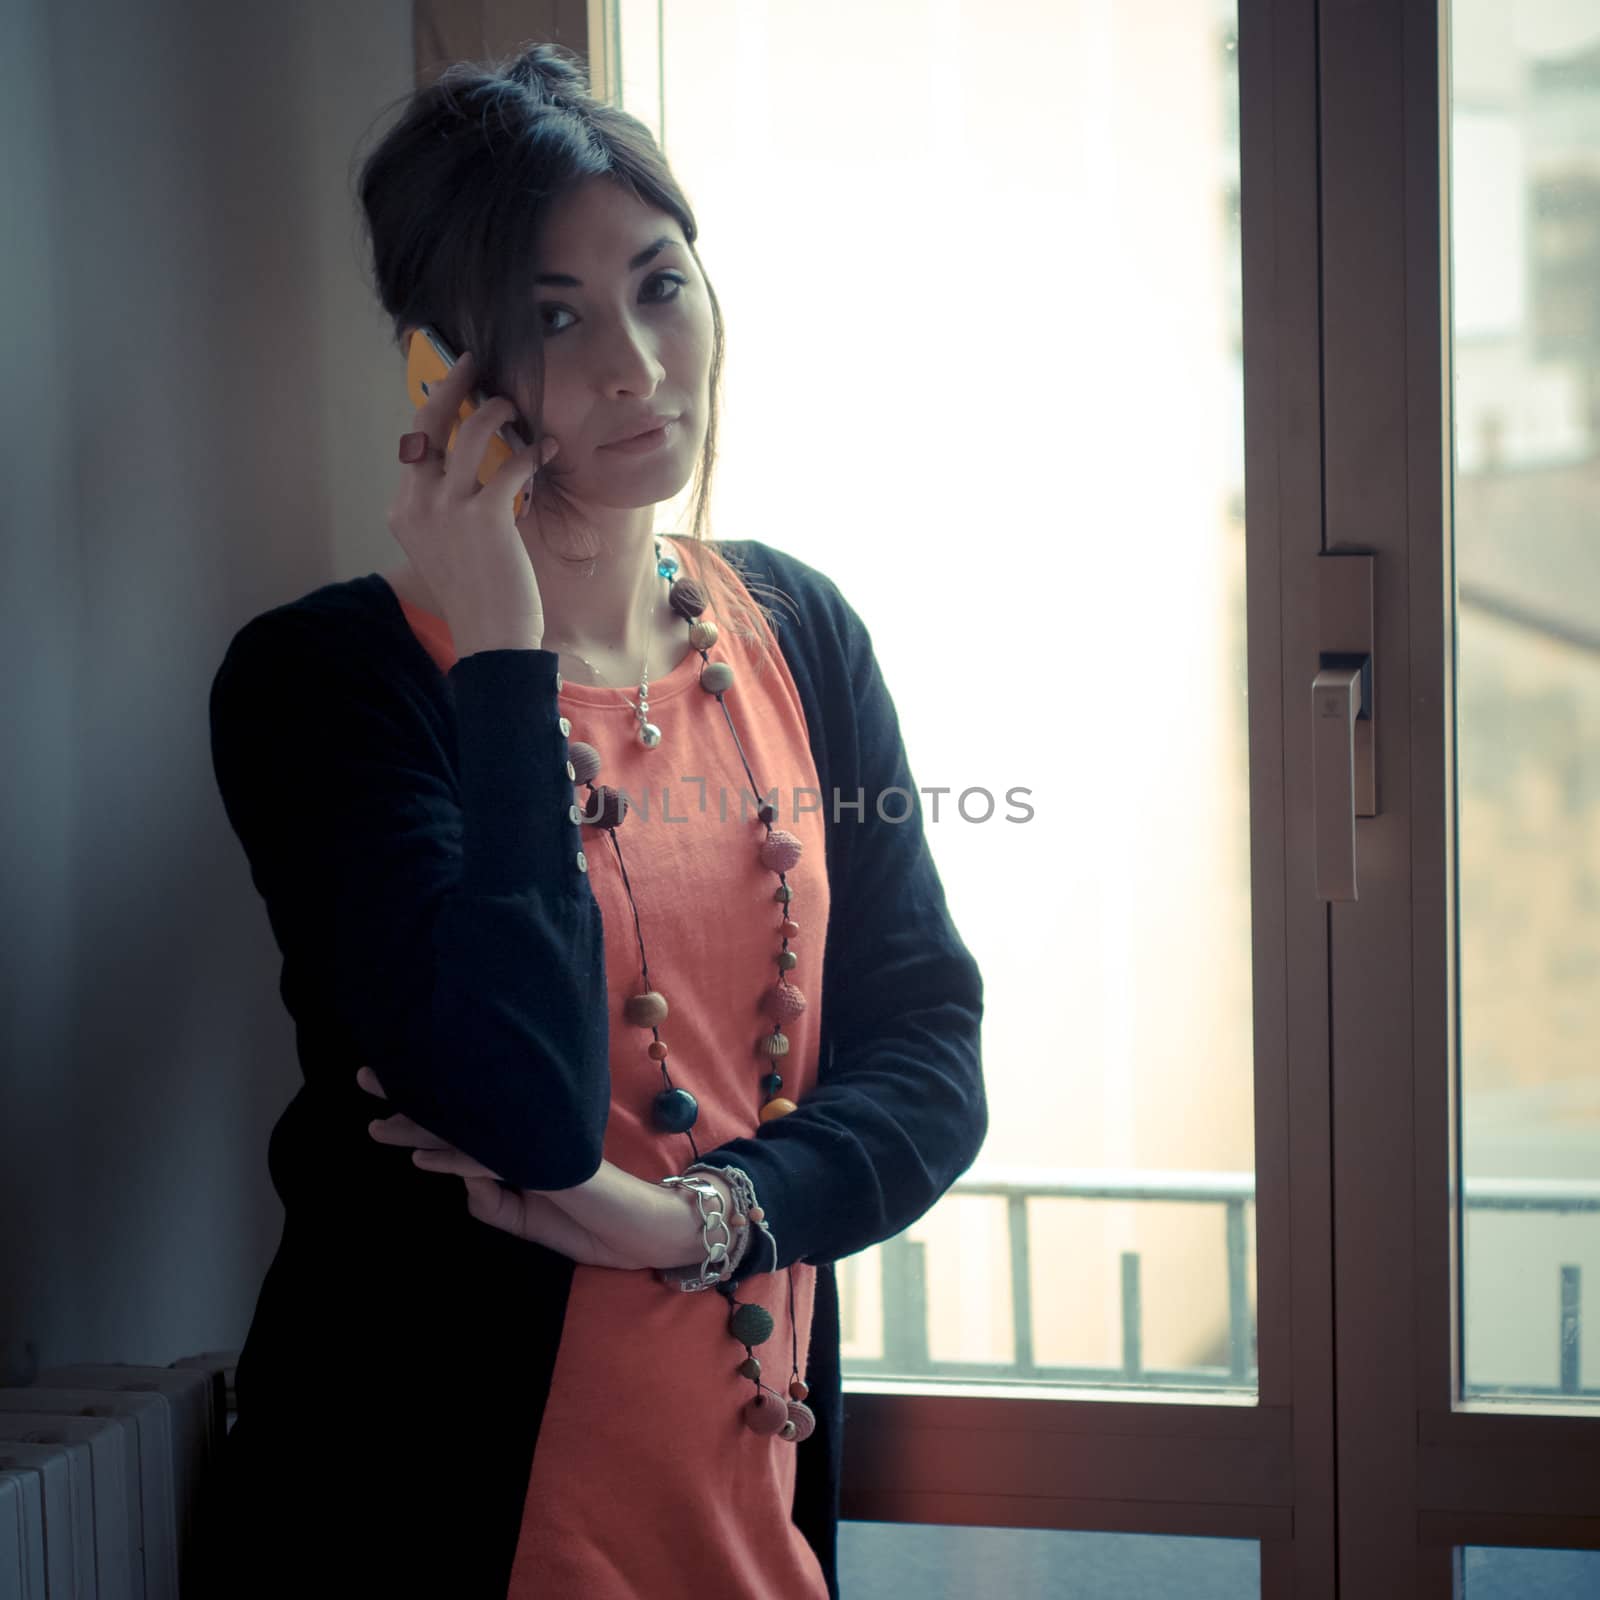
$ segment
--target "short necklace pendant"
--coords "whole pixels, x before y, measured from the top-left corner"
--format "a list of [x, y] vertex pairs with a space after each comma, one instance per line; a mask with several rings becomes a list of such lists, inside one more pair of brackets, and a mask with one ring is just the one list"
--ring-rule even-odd
[[655, 749], [661, 742], [661, 730], [648, 720], [649, 703], [648, 698], [648, 671], [642, 673], [639, 688], [639, 698], [635, 708], [639, 739], [642, 745], [648, 749]]
[[[662, 737], [660, 728], [649, 721], [648, 678], [648, 658], [641, 673], [638, 701], [634, 706], [640, 743], [647, 749], [655, 749], [660, 745]], [[657, 561], [657, 575], [667, 580], [670, 595], [671, 583], [678, 569], [677, 559], [663, 551], [659, 536], [654, 545]]]

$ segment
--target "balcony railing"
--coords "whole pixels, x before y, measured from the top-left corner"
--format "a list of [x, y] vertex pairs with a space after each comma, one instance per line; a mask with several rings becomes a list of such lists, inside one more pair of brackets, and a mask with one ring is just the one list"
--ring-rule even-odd
[[[883, 1356], [872, 1358], [845, 1356], [845, 1374], [1046, 1385], [1254, 1391], [1257, 1384], [1255, 1325], [1251, 1309], [1246, 1208], [1255, 1205], [1254, 1174], [1012, 1168], [973, 1168], [951, 1188], [950, 1195], [1004, 1199], [1008, 1218], [1010, 1296], [1014, 1344], [1011, 1362], [938, 1361], [930, 1357], [924, 1245], [903, 1233], [879, 1247], [883, 1312]], [[1057, 1365], [1037, 1362], [1034, 1355], [1029, 1201], [1050, 1199], [1178, 1203], [1214, 1206], [1221, 1212], [1220, 1256], [1226, 1275], [1228, 1312], [1227, 1363], [1171, 1369], [1147, 1366], [1143, 1358], [1140, 1252], [1127, 1250], [1121, 1257], [1121, 1365]], [[1564, 1215], [1600, 1212], [1600, 1183], [1575, 1180], [1491, 1179], [1471, 1182], [1463, 1190], [1466, 1210]], [[1580, 1385], [1581, 1271], [1577, 1265], [1561, 1265], [1558, 1274], [1559, 1379], [1556, 1385], [1469, 1386], [1471, 1396], [1600, 1398], [1600, 1387]]]

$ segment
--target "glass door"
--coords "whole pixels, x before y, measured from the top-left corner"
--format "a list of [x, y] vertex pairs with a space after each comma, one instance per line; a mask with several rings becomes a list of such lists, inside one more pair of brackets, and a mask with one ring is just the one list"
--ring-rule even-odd
[[[1330, 900], [1340, 1593], [1557, 1600], [1600, 1593], [1600, 1377], [1582, 1344], [1584, 1295], [1600, 1268], [1600, 586], [1600, 12], [1590, 0], [1407, 0], [1392, 7], [1324, 6], [1321, 18], [1327, 511], [1317, 579], [1365, 560], [1376, 592], [1368, 724], [1377, 806], [1355, 817], [1356, 899]], [[1318, 780], [1315, 824], [1333, 849], [1335, 792]]]

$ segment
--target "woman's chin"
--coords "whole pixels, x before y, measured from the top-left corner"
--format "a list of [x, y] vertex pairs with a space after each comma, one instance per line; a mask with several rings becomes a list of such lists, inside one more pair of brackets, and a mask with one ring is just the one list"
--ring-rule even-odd
[[[620, 511], [637, 509], [658, 504], [679, 494], [693, 477], [693, 465], [663, 461], [655, 471], [589, 475], [581, 480], [575, 478], [564, 481], [561, 486], [563, 496], [581, 509], [586, 506]], [[538, 526], [540, 508], [536, 505], [516, 521], [519, 528]], [[545, 515], [561, 515], [553, 509]]]

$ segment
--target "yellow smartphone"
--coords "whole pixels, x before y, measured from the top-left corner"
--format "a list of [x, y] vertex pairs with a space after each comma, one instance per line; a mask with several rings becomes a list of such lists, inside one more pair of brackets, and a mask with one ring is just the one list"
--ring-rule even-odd
[[[407, 386], [413, 405], [419, 408], [425, 403], [434, 385], [444, 377], [456, 363], [457, 356], [432, 326], [423, 326], [413, 331], [407, 347]], [[477, 474], [480, 485], [487, 486], [495, 473], [512, 454], [526, 447], [525, 431], [519, 416], [495, 431], [485, 449]], [[463, 402], [446, 443], [447, 452], [453, 448], [461, 423], [490, 398], [476, 386]], [[514, 515], [523, 516], [531, 499], [531, 487], [526, 493], [519, 489], [513, 504]]]

